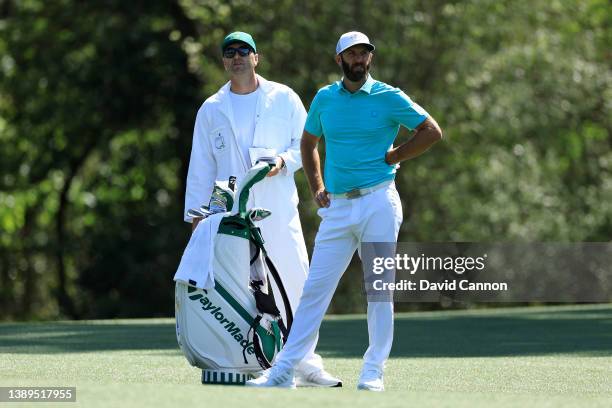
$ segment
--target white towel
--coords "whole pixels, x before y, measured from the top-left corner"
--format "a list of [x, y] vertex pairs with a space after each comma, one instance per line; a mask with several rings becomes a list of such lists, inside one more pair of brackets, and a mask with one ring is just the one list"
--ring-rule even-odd
[[249, 154], [251, 161], [251, 165], [254, 166], [256, 165], [258, 159], [263, 157], [274, 158], [278, 155], [276, 149], [256, 147], [249, 147]]
[[214, 288], [214, 274], [213, 269], [214, 251], [214, 247], [218, 229], [221, 221], [224, 217], [230, 215], [229, 211], [211, 215], [200, 222], [193, 233], [186, 247], [176, 273], [174, 277], [174, 281], [179, 281], [188, 284], [195, 282], [196, 287], [202, 289], [209, 289]]

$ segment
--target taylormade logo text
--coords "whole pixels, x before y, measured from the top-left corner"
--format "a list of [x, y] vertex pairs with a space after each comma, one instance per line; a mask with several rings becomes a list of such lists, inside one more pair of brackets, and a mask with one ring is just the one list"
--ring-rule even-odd
[[224, 328], [236, 341], [242, 348], [246, 347], [246, 352], [252, 356], [254, 353], [253, 343], [248, 341], [248, 339], [243, 334], [240, 328], [236, 324], [236, 323], [227, 319], [224, 314], [221, 307], [213, 304], [208, 297], [206, 297], [201, 294], [196, 294], [188, 297], [192, 300], [198, 300], [202, 305], [202, 310], [210, 313]]

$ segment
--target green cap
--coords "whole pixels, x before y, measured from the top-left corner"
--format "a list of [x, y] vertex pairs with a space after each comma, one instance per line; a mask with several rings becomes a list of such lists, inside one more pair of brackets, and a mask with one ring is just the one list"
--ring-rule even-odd
[[243, 32], [234, 32], [227, 35], [224, 39], [221, 46], [222, 52], [228, 46], [236, 42], [244, 42], [252, 48], [255, 53], [257, 53], [256, 45], [251, 35], [247, 33]]

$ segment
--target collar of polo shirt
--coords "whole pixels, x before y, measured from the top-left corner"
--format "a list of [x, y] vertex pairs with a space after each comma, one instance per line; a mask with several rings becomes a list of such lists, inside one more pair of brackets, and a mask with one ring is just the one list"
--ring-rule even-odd
[[[355, 94], [362, 91], [368, 94], [372, 93], [371, 92], [372, 87], [375, 81], [372, 77], [372, 76], [368, 74], [368, 77], [366, 81], [359, 90], [354, 93]], [[339, 91], [350, 93], [344, 86], [343, 83], [342, 78], [338, 83], [339, 87]]]

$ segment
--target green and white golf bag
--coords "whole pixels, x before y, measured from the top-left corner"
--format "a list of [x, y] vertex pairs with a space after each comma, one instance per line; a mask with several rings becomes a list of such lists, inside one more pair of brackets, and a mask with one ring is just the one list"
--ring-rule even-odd
[[[271, 168], [267, 163], [258, 163], [246, 174], [233, 198], [226, 188], [217, 188], [210, 203], [222, 201], [233, 211], [210, 215], [199, 223], [191, 239], [195, 241], [206, 235], [206, 228], [213, 228], [210, 239], [202, 243], [190, 241], [175, 277], [176, 284], [175, 295], [176, 330], [179, 345], [190, 364], [202, 369], [202, 382], [209, 384], [242, 384], [256, 372], [269, 367], [287, 339], [293, 316], [291, 305], [279, 274], [267, 255], [261, 234], [254, 222], [271, 214], [263, 209], [246, 210], [249, 190], [254, 184], [263, 179]], [[193, 277], [180, 273], [186, 265], [196, 265], [188, 271]], [[206, 272], [208, 279], [201, 279], [200, 269], [210, 267]], [[194, 262], [187, 259], [194, 251], [198, 251]], [[210, 250], [210, 259], [200, 255]], [[202, 207], [202, 213], [210, 208]]]

